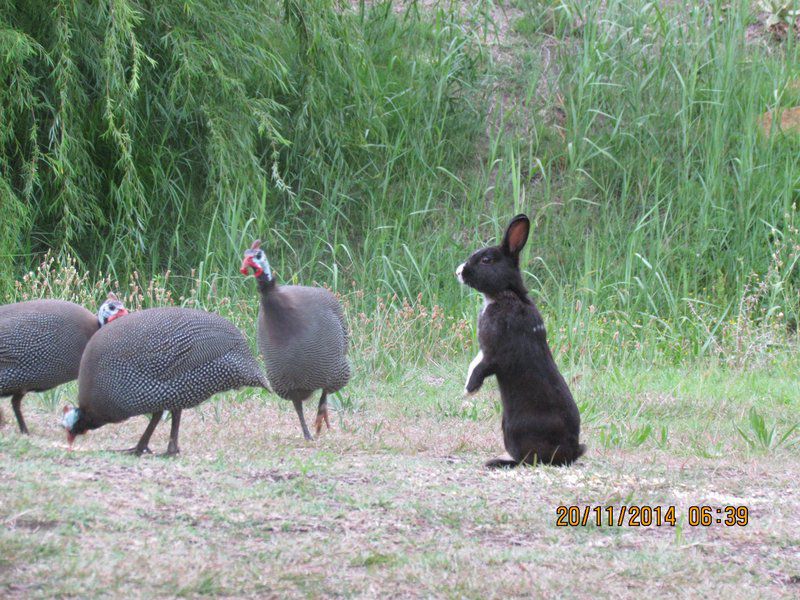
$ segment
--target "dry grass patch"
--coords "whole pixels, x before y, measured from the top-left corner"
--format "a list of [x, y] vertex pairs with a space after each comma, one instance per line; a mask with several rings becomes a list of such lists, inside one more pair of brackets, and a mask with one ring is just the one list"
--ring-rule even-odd
[[[794, 596], [798, 590], [800, 488], [796, 480], [797, 447], [781, 448], [768, 454], [753, 453], [731, 436], [721, 456], [707, 459], [683, 447], [683, 437], [695, 427], [725, 431], [726, 414], [677, 401], [689, 414], [683, 421], [664, 417], [672, 431], [663, 449], [650, 442], [634, 446], [623, 439], [618, 447], [604, 447], [599, 423], [615, 420], [611, 391], [600, 376], [583, 378], [577, 392], [599, 403], [584, 430], [589, 452], [573, 469], [533, 468], [491, 472], [481, 462], [500, 450], [499, 423], [491, 405], [493, 390], [482, 393], [486, 411], [472, 418], [442, 416], [435, 404], [457, 394], [457, 382], [445, 381], [430, 400], [424, 384], [401, 393], [388, 386], [354, 390], [365, 397], [362, 412], [337, 414], [333, 429], [313, 444], [304, 443], [291, 405], [249, 394], [218, 399], [184, 415], [180, 458], [135, 458], [105, 452], [132, 445], [146, 424], [142, 417], [92, 432], [67, 453], [63, 433], [55, 427], [57, 413], [29, 401], [26, 411], [34, 435], [25, 438], [7, 424], [0, 432], [0, 591], [7, 598], [102, 595], [116, 596], [339, 597], [527, 597], [538, 594], [583, 597], [692, 593], [712, 597]], [[555, 527], [557, 505], [676, 505], [677, 527]], [[748, 505], [751, 519], [747, 527], [689, 527], [685, 516], [692, 505]], [[659, 405], [659, 384], [642, 378], [645, 408]], [[154, 435], [153, 450], [166, 448], [168, 427], [163, 423]]]

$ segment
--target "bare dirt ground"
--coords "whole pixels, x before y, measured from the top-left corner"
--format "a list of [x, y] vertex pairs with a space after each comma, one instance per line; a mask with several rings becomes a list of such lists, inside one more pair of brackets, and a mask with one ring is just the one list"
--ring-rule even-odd
[[[581, 598], [634, 596], [795, 597], [800, 590], [800, 497], [796, 450], [755, 457], [739, 452], [707, 459], [675, 447], [604, 448], [596, 427], [583, 428], [591, 451], [572, 468], [528, 468], [489, 472], [481, 462], [501, 450], [497, 417], [489, 412], [477, 420], [441, 417], [435, 411], [399, 409], [400, 397], [385, 401], [376, 395], [363, 413], [336, 415], [333, 429], [311, 444], [304, 443], [291, 406], [255, 397], [233, 402], [223, 399], [184, 414], [180, 458], [149, 456], [137, 459], [103, 451], [132, 445], [145, 426], [144, 417], [89, 433], [69, 453], [55, 413], [29, 401], [26, 410], [33, 435], [23, 438], [8, 422], [0, 431], [0, 591], [3, 598], [114, 596], [149, 597], [214, 595], [224, 597], [496, 597], [565, 596]], [[624, 505], [676, 506], [678, 525], [556, 527], [556, 508], [561, 505]], [[750, 519], [746, 526], [689, 527], [686, 514], [690, 505], [747, 505]], [[169, 426], [161, 424], [151, 445], [154, 451], [165, 450]]]

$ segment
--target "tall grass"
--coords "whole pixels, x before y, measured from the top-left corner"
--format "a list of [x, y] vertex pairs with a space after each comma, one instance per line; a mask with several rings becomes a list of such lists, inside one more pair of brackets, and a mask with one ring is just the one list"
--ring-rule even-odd
[[[596, 315], [659, 334], [647, 342], [648, 349], [679, 358], [711, 350], [709, 338], [719, 335], [727, 320], [736, 321], [743, 310], [759, 322], [783, 320], [782, 328], [796, 331], [798, 312], [798, 225], [800, 221], [800, 136], [759, 134], [758, 121], [763, 112], [800, 103], [790, 88], [800, 76], [800, 54], [793, 38], [781, 45], [752, 38], [747, 27], [755, 22], [749, 2], [692, 4], [688, 9], [630, 0], [602, 2], [540, 2], [560, 16], [556, 33], [570, 41], [560, 47], [559, 74], [552, 86], [549, 103], [538, 103], [535, 108], [561, 112], [563, 120], [540, 121], [533, 144], [517, 153], [528, 160], [519, 167], [506, 168], [506, 190], [518, 187], [516, 172], [528, 173], [529, 182], [523, 182], [537, 219], [534, 273], [539, 279], [542, 298], [569, 321], [598, 320], [584, 314], [570, 316], [569, 306], [594, 307]], [[533, 42], [554, 28], [544, 17], [540, 28], [530, 26], [536, 7], [521, 20]], [[757, 307], [750, 282], [760, 279]]]
[[[782, 348], [796, 331], [799, 307], [800, 145], [796, 136], [757, 133], [762, 113], [799, 103], [800, 54], [795, 40], [752, 39], [753, 9], [748, 2], [710, 2], [681, 9], [637, 0], [519, 2], [525, 15], [510, 25], [516, 36], [504, 39], [513, 60], [491, 61], [493, 3], [339, 3], [331, 0], [217, 3], [198, 1], [147, 4], [126, 0], [93, 7], [63, 3], [0, 3], [0, 73], [11, 85], [0, 89], [0, 253], [14, 261], [0, 279], [9, 300], [21, 297], [10, 282], [40, 262], [42, 252], [53, 247], [62, 262], [75, 254], [81, 270], [108, 274], [112, 281], [165, 279], [176, 303], [195, 294], [207, 308], [250, 307], [254, 291], [235, 271], [244, 245], [260, 236], [281, 281], [327, 284], [344, 298], [358, 335], [357, 354], [365, 368], [395, 373], [404, 364], [457, 352], [470, 342], [478, 298], [456, 285], [452, 271], [474, 247], [497, 237], [510, 216], [521, 210], [532, 214], [535, 227], [524, 262], [535, 295], [548, 319], [551, 342], [564, 362], [599, 364], [636, 359], [676, 361], [709, 354], [740, 364]], [[517, 109], [489, 112], [503, 100], [487, 101], [497, 88], [518, 95]], [[546, 54], [553, 68], [538, 68]]]

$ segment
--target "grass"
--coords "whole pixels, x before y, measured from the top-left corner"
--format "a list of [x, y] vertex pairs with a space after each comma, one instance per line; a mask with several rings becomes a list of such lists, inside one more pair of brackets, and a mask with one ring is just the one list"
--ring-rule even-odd
[[[585, 596], [630, 595], [655, 588], [661, 595], [682, 595], [688, 590], [709, 595], [791, 597], [796, 591], [799, 499], [793, 490], [799, 438], [795, 431], [781, 447], [753, 448], [736, 431], [748, 427], [750, 410], [770, 415], [782, 432], [797, 422], [796, 359], [762, 370], [745, 372], [710, 363], [683, 369], [630, 369], [614, 372], [568, 373], [583, 411], [583, 437], [590, 451], [573, 469], [526, 468], [504, 473], [482, 470], [481, 462], [501, 451], [496, 386], [490, 385], [474, 400], [477, 415], [442, 412], [440, 403], [464, 404], [459, 387], [467, 360], [418, 371], [400, 386], [366, 381], [347, 390], [364, 405], [364, 411], [336, 411], [332, 428], [316, 442], [304, 443], [291, 405], [272, 396], [244, 392], [224, 395], [184, 415], [181, 458], [146, 457], [138, 460], [105, 451], [131, 445], [146, 424], [143, 417], [89, 433], [70, 454], [56, 424], [58, 410], [31, 398], [23, 406], [34, 435], [23, 438], [7, 423], [0, 437], [0, 589], [5, 597], [45, 597], [56, 595], [198, 596], [207, 595], [311, 597], [398, 594], [449, 597], [505, 597], [531, 594]], [[557, 505], [676, 505], [676, 527], [555, 527]], [[748, 506], [750, 519], [746, 527], [691, 527], [686, 523], [689, 505]], [[155, 433], [153, 449], [166, 448], [168, 429], [164, 423]], [[606, 443], [609, 427], [619, 432], [614, 442]], [[645, 439], [637, 433], [647, 426], [656, 432]]]
[[[8, 421], [0, 432], [0, 593], [3, 597], [108, 596], [330, 596], [425, 595], [447, 597], [696, 595], [740, 597], [797, 595], [798, 526], [798, 319], [800, 315], [800, 156], [796, 134], [760, 131], [765, 115], [800, 104], [800, 49], [789, 29], [780, 40], [765, 25], [768, 16], [750, 2], [654, 3], [638, 0], [436, 3], [237, 2], [224, 9], [198, 0], [149, 9], [134, 1], [114, 3], [118, 13], [0, 8], [0, 75], [16, 84], [0, 92], [0, 253], [10, 266], [0, 274], [0, 294], [7, 301], [54, 296], [93, 306], [112, 289], [134, 310], [168, 304], [221, 312], [254, 340], [256, 289], [237, 273], [242, 249], [259, 236], [282, 282], [326, 285], [338, 294], [349, 317], [354, 381], [332, 400], [335, 428], [314, 444], [303, 443], [291, 405], [250, 391], [222, 395], [184, 416], [181, 458], [132, 460], [105, 450], [130, 446], [145, 426], [142, 418], [92, 432], [67, 454], [56, 415], [76, 395], [73, 384], [24, 401], [32, 437], [20, 437]], [[493, 381], [474, 399], [460, 396], [463, 372], [475, 350], [475, 316], [482, 300], [457, 284], [452, 271], [472, 250], [499, 235], [510, 216], [525, 210], [536, 224], [522, 262], [526, 279], [548, 325], [548, 340], [580, 407], [587, 455], [572, 468], [488, 472], [480, 464], [502, 450], [497, 389]], [[557, 505], [676, 505], [676, 527], [555, 527]], [[691, 527], [687, 521], [689, 505], [748, 505], [747, 527]], [[160, 425], [153, 447], [166, 446], [167, 426]], [[62, 136], [43, 135], [61, 122]]]
[[738, 428], [739, 432], [751, 448], [759, 448], [765, 451], [769, 451], [786, 443], [794, 433], [798, 426], [798, 423], [793, 425], [782, 432], [778, 431], [777, 427], [774, 423], [769, 425], [763, 416], [755, 408], [751, 408], [748, 421], [748, 427], [742, 427]]

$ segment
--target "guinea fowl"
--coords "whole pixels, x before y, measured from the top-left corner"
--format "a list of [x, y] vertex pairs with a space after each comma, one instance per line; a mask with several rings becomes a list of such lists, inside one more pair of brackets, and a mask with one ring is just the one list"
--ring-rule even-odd
[[118, 423], [136, 415], [151, 414], [151, 420], [136, 446], [126, 451], [138, 455], [149, 452], [149, 440], [164, 411], [170, 411], [172, 417], [170, 438], [166, 454], [173, 455], [179, 453], [178, 436], [182, 410], [196, 406], [217, 393], [246, 386], [267, 387], [267, 382], [242, 333], [230, 322], [216, 314], [186, 308], [154, 308], [137, 312], [102, 330], [90, 340], [82, 358], [79, 379], [78, 407], [65, 407], [62, 423], [67, 432], [70, 447], [76, 436], [109, 423]]
[[292, 401], [299, 418], [304, 436], [308, 440], [312, 439], [304, 418], [302, 402], [312, 396], [316, 390], [322, 389], [315, 425], [317, 436], [321, 431], [323, 420], [329, 428], [327, 395], [338, 391], [348, 383], [351, 373], [347, 357], [348, 331], [341, 306], [333, 294], [322, 288], [291, 285], [279, 286], [274, 278], [266, 256], [260, 248], [260, 240], [256, 240], [244, 254], [241, 271], [246, 276], [252, 268], [260, 293], [260, 306], [258, 320], [258, 343], [264, 358], [270, 387], [278, 396]]
[[11, 396], [12, 407], [21, 432], [27, 435], [28, 431], [21, 410], [21, 402], [26, 393], [46, 391], [78, 377], [80, 361], [87, 343], [100, 327], [127, 313], [123, 305], [112, 293], [95, 315], [81, 306], [61, 300], [35, 300], [0, 306], [0, 397]]

